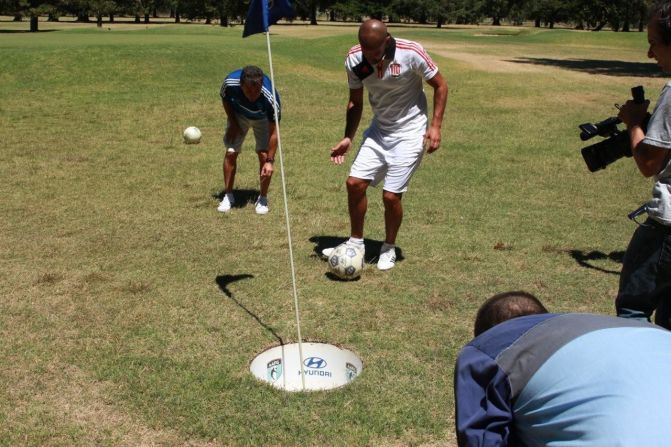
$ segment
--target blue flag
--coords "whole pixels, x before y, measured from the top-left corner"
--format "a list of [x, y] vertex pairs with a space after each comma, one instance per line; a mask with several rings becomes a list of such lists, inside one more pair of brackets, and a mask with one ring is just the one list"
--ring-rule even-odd
[[292, 18], [295, 14], [293, 9], [289, 0], [251, 0], [248, 11], [243, 33], [243, 38], [253, 34], [267, 32], [270, 25], [274, 24], [282, 17]]

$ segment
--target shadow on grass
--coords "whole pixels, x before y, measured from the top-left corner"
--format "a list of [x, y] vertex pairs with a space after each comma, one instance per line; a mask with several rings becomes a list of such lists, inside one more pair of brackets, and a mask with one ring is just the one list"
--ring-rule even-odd
[[266, 330], [272, 334], [277, 339], [281, 345], [284, 345], [283, 339], [277, 334], [273, 328], [261, 320], [256, 314], [249, 310], [246, 306], [233, 296], [233, 294], [228, 288], [231, 283], [250, 278], [254, 278], [254, 276], [250, 274], [242, 274], [238, 275], [220, 275], [216, 277], [215, 281], [223, 293], [255, 320]]
[[654, 63], [647, 63], [633, 62], [610, 60], [586, 59], [565, 59], [533, 58], [528, 57], [508, 60], [508, 62], [523, 64], [541, 65], [552, 66], [592, 74], [598, 74], [612, 76], [647, 77], [664, 77], [665, 75]]
[[[32, 32], [29, 30], [0, 30], [0, 34], [15, 34], [30, 33]], [[39, 30], [35, 32], [31, 33], [44, 33], [58, 31], [54, 29], [48, 29], [46, 30]]]
[[579, 265], [605, 273], [620, 275], [620, 271], [609, 270], [590, 264], [590, 261], [603, 260], [607, 259], [621, 264], [624, 256], [624, 251], [615, 251], [608, 254], [598, 251], [591, 251], [586, 253], [576, 249], [567, 251], [570, 255]]
[[[348, 238], [333, 236], [314, 236], [309, 239], [309, 241], [316, 245], [312, 251], [320, 258], [324, 259], [321, 253], [323, 249], [335, 247], [340, 244], [348, 240]], [[376, 263], [379, 257], [379, 253], [383, 243], [383, 241], [379, 241], [368, 239], [364, 239], [365, 251], [364, 259], [366, 264], [371, 264]], [[403, 251], [397, 245], [396, 250], [396, 261], [399, 262], [404, 260]], [[353, 281], [351, 280], [344, 280], [329, 272], [326, 273], [327, 278], [336, 281]]]
[[[235, 202], [232, 207], [235, 208], [243, 208], [250, 204], [254, 204], [256, 201], [261, 191], [254, 189], [234, 189], [233, 192]], [[222, 190], [217, 193], [211, 196], [219, 201], [223, 199], [224, 195], [224, 191]]]

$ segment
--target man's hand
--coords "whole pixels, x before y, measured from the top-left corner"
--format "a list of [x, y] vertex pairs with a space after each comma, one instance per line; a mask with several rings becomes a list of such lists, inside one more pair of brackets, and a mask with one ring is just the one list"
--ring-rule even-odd
[[432, 153], [436, 151], [439, 147], [441, 142], [441, 132], [439, 127], [431, 126], [429, 128], [424, 136], [424, 145], [427, 149], [427, 153]]
[[273, 164], [269, 162], [265, 162], [261, 170], [260, 176], [263, 177], [270, 177], [274, 171]]
[[641, 104], [637, 104], [632, 100], [628, 100], [620, 109], [618, 117], [623, 123], [625, 123], [628, 129], [632, 127], [639, 126], [643, 123], [646, 117], [650, 101], [648, 100]]
[[331, 148], [330, 152], [331, 152], [330, 156], [331, 160], [334, 164], [339, 165], [343, 163], [345, 159], [345, 155], [352, 145], [352, 141], [349, 137], [345, 137], [337, 144]]

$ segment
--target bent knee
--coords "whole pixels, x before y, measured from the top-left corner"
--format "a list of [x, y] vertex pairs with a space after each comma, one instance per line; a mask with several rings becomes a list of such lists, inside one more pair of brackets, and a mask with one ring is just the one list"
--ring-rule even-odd
[[402, 197], [402, 193], [397, 193], [384, 190], [383, 191], [383, 201], [386, 203], [395, 203], [400, 202]]
[[359, 192], [357, 193], [365, 192], [370, 182], [369, 180], [360, 179], [355, 177], [349, 177], [346, 181], [346, 187], [349, 192]]

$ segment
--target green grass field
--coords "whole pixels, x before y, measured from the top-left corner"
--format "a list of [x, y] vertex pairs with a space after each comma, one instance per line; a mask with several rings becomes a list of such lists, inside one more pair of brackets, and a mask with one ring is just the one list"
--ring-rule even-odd
[[[355, 39], [356, 26], [273, 26], [272, 41], [275, 76], [284, 104], [281, 130], [304, 340], [339, 344], [359, 354], [365, 370], [350, 386], [327, 392], [285, 393], [258, 382], [247, 370], [254, 356], [272, 345], [297, 341], [279, 171], [270, 189], [271, 214], [257, 217], [251, 203], [223, 216], [215, 210], [223, 186], [221, 138], [225, 117], [218, 94], [223, 77], [246, 63], [268, 68], [264, 36], [241, 39], [242, 29], [200, 25], [156, 26], [43, 24], [40, 34], [18, 32], [28, 26], [0, 21], [0, 198], [0, 445], [232, 445], [453, 446], [452, 374], [455, 357], [470, 337], [474, 313], [486, 296], [518, 288], [537, 294], [551, 310], [612, 314], [622, 254], [635, 227], [625, 216], [648, 198], [651, 185], [627, 158], [591, 175], [581, 159], [577, 125], [616, 114], [613, 104], [626, 101], [631, 86], [642, 84], [653, 103], [666, 80], [647, 59], [645, 34], [485, 27], [391, 28], [392, 34], [424, 43], [451, 86], [440, 151], [426, 157], [404, 199], [405, 217], [398, 241], [403, 258], [394, 270], [383, 273], [370, 264], [359, 281], [335, 282], [315, 250], [348, 235], [344, 182], [349, 166], [334, 167], [328, 160], [329, 148], [342, 136], [347, 88], [342, 60]], [[384, 230], [380, 190], [370, 190], [366, 232], [369, 251], [382, 241]], [[240, 195], [257, 191], [256, 159], [249, 141], [239, 159], [237, 185]], [[190, 124], [200, 127], [204, 136], [200, 146], [182, 145], [181, 131]], [[366, 108], [359, 137], [371, 116]]]

